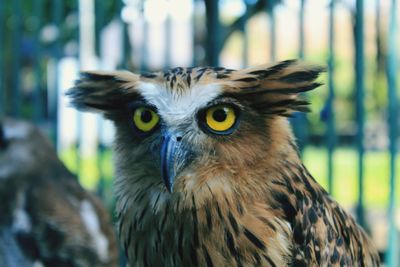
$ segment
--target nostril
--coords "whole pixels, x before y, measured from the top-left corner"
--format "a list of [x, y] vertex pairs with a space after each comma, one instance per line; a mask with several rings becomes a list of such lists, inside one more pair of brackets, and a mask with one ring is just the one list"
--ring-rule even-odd
[[179, 142], [183, 139], [182, 138], [181, 136], [177, 136], [176, 138], [177, 142]]

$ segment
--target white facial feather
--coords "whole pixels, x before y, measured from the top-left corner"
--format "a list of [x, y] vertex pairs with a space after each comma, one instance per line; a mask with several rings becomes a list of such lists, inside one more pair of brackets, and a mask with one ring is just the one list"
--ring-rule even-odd
[[190, 117], [194, 117], [196, 111], [202, 108], [221, 93], [221, 90], [219, 86], [215, 84], [201, 85], [196, 85], [192, 88], [183, 92], [179, 92], [179, 94], [171, 90], [168, 90], [160, 85], [152, 83], [146, 83], [144, 82], [139, 85], [138, 89], [147, 102], [157, 107], [159, 114], [168, 125], [174, 125]]

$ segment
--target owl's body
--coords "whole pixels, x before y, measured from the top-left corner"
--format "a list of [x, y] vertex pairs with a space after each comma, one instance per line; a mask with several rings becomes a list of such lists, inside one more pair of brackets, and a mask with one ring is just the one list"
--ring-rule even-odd
[[307, 102], [298, 99], [298, 93], [314, 89], [320, 85], [314, 81], [322, 70], [293, 61], [285, 61], [275, 65], [237, 71], [220, 68], [176, 68], [168, 72], [139, 75], [125, 72], [103, 73], [85, 72], [70, 93], [74, 105], [82, 109], [91, 108], [102, 112], [108, 118], [114, 121], [117, 131], [115, 147], [117, 210], [120, 240], [131, 266], [347, 266], [379, 266], [379, 260], [375, 249], [364, 232], [355, 222], [323, 189], [312, 177], [302, 164], [286, 117], [294, 111], [307, 111]]

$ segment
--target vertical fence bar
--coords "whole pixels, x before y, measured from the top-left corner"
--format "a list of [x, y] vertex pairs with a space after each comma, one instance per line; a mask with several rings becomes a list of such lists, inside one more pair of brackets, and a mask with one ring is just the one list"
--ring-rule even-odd
[[363, 35], [364, 27], [364, 5], [363, 0], [356, 0], [355, 29], [355, 62], [356, 84], [356, 101], [357, 131], [357, 139], [358, 161], [358, 168], [359, 172], [358, 179], [358, 188], [359, 192], [358, 196], [357, 215], [358, 222], [363, 226], [365, 225], [364, 210], [364, 157], [365, 153], [363, 141], [364, 139], [364, 128], [365, 120], [364, 116], [365, 112], [364, 103], [364, 33]]
[[[121, 67], [126, 69], [128, 65], [129, 59], [126, 58], [128, 54], [130, 58], [130, 52], [132, 48], [131, 49], [130, 43], [128, 39], [128, 30], [127, 25], [124, 21], [122, 17], [122, 13], [124, 6], [124, 0], [117, 0], [118, 2], [118, 17], [120, 21], [122, 29], [122, 45], [121, 62], [119, 62], [119, 66], [117, 67]], [[121, 247], [119, 247], [119, 256], [120, 260], [119, 262], [119, 266], [122, 267], [127, 265], [127, 260], [123, 251]]]
[[12, 71], [11, 104], [11, 115], [16, 117], [20, 117], [20, 109], [21, 93], [20, 95], [21, 87], [20, 79], [21, 57], [21, 45], [22, 27], [21, 0], [12, 1], [13, 18], [12, 37], [12, 41], [13, 53], [11, 59], [12, 63]]
[[192, 57], [192, 66], [196, 66], [198, 61], [198, 49], [197, 38], [198, 40], [197, 33], [198, 29], [197, 22], [196, 10], [197, 6], [197, 0], [192, 0], [193, 7], [192, 18], [192, 29], [193, 33], [192, 34], [193, 38], [192, 39], [193, 43], [192, 52], [193, 50]]
[[246, 10], [245, 8], [244, 18], [243, 22], [241, 26], [242, 36], [243, 41], [242, 54], [242, 63], [243, 67], [247, 67], [248, 65], [248, 35], [246, 29], [247, 22], [248, 20], [248, 15], [249, 5], [246, 0], [245, 3]]
[[[382, 19], [381, 12], [382, 14], [381, 5], [381, 0], [376, 0], [375, 5], [375, 30], [376, 32], [375, 36], [376, 52], [376, 59], [377, 65], [376, 72], [376, 76], [378, 76], [381, 74], [379, 73], [383, 68], [382, 69], [383, 57], [382, 45], [381, 30], [381, 17]], [[380, 78], [376, 77], [376, 81]]]
[[95, 0], [95, 43], [96, 53], [100, 58], [101, 54], [101, 32], [104, 26], [105, 7], [104, 9], [105, 2], [102, 0]]
[[[297, 142], [301, 156], [303, 155], [303, 152], [308, 140], [309, 130], [308, 132], [307, 125], [308, 123], [306, 114], [301, 112], [296, 112], [290, 120], [293, 126], [294, 133], [297, 139]], [[306, 0], [300, 0], [299, 21], [299, 45], [298, 56], [300, 59], [304, 59], [305, 51], [305, 29], [304, 25], [305, 15], [305, 6]]]
[[388, 213], [389, 221], [388, 246], [386, 260], [388, 266], [398, 266], [398, 253], [397, 240], [398, 236], [395, 223], [395, 206], [396, 174], [396, 143], [398, 135], [397, 100], [397, 54], [396, 48], [397, 34], [397, 0], [392, 0], [391, 3], [388, 42], [387, 72], [388, 90], [388, 109], [389, 117], [388, 121], [389, 125], [389, 134], [390, 142], [389, 146], [390, 154], [390, 180], [389, 209]]
[[59, 60], [61, 56], [61, 49], [62, 45], [61, 40], [62, 36], [61, 35], [61, 26], [63, 10], [63, 4], [62, 0], [53, 0], [52, 3], [53, 4], [52, 9], [52, 21], [57, 29], [57, 37], [54, 42], [53, 47], [53, 56], [55, 64], [54, 65], [55, 69], [54, 74], [52, 87], [53, 93], [51, 96], [50, 101], [51, 101], [49, 111], [49, 116], [51, 121], [52, 127], [52, 135], [54, 143], [58, 146], [58, 136], [57, 132], [58, 126], [58, 89], [59, 79], [58, 66]]
[[276, 59], [276, 28], [275, 13], [274, 9], [275, 5], [275, 0], [269, 0], [267, 6], [267, 10], [269, 14], [270, 24], [269, 23], [270, 31], [270, 58], [273, 63]]
[[[171, 27], [172, 27], [171, 15], [168, 11], [166, 15], [165, 26], [165, 34], [164, 59], [164, 67], [167, 68], [171, 67], [171, 47], [172, 31]], [[171, 4], [169, 0], [168, 3], [167, 1], [169, 7]]]
[[304, 21], [305, 15], [304, 17], [305, 10], [304, 8], [305, 4], [305, 0], [301, 0], [300, 2], [300, 6], [299, 23], [299, 58], [302, 59], [304, 58], [304, 52], [305, 34], [304, 25]]
[[327, 164], [328, 170], [328, 190], [330, 194], [333, 194], [333, 156], [335, 145], [336, 132], [335, 127], [335, 116], [334, 108], [333, 104], [335, 96], [334, 92], [335, 88], [334, 79], [334, 73], [335, 69], [334, 65], [335, 57], [334, 49], [335, 37], [335, 0], [331, 0], [329, 8], [329, 33], [328, 48], [329, 52], [328, 59], [328, 83], [329, 93], [327, 103], [327, 111], [328, 115], [327, 120], [327, 130], [326, 135], [328, 147], [328, 160]]
[[128, 26], [126, 22], [122, 19], [122, 11], [124, 7], [124, 5], [123, 0], [119, 0], [119, 15], [122, 27], [122, 58], [120, 63], [121, 67], [127, 69], [129, 64], [131, 55], [130, 56], [131, 46], [128, 34]]
[[43, 10], [43, 0], [34, 0], [33, 15], [36, 23], [34, 33], [34, 55], [33, 55], [35, 79], [35, 85], [33, 97], [34, 107], [34, 112], [33, 117], [35, 122], [38, 123], [42, 118], [44, 113], [43, 110], [43, 104], [41, 92], [42, 79], [41, 64], [42, 52], [40, 40], [40, 34], [42, 22]]
[[141, 13], [143, 21], [142, 30], [142, 34], [141, 45], [140, 50], [141, 48], [141, 55], [140, 60], [141, 58], [140, 65], [140, 70], [143, 71], [147, 71], [148, 69], [148, 49], [149, 29], [149, 23], [146, 18], [145, 13], [145, 4], [144, 6], [145, 1], [141, 1]]
[[[75, 151], [74, 155], [75, 157], [76, 175], [77, 173], [78, 178], [80, 178], [80, 176], [82, 168], [82, 160], [80, 152], [81, 148], [81, 138], [83, 130], [82, 123], [82, 116], [81, 112], [77, 112], [76, 115], [76, 143], [74, 147]], [[77, 42], [78, 47], [80, 47], [80, 36], [81, 26], [79, 22], [77, 25], [76, 33], [75, 31], [74, 36]], [[79, 0], [75, 0], [74, 3], [74, 8], [77, 12], [77, 16], [80, 17]], [[79, 48], [77, 51], [77, 57], [79, 60], [81, 57], [81, 52]], [[80, 60], [78, 61], [79, 67], [77, 68], [81, 69], [81, 64]]]
[[105, 180], [104, 169], [103, 167], [106, 149], [102, 141], [103, 139], [103, 135], [104, 123], [103, 118], [99, 117], [97, 121], [97, 129], [98, 135], [96, 157], [97, 163], [96, 161], [98, 171], [99, 173], [99, 180], [97, 186], [97, 193], [104, 201], [105, 189], [105, 185], [106, 187]]
[[4, 46], [5, 39], [5, 35], [4, 37], [5, 32], [4, 28], [6, 27], [5, 20], [5, 0], [0, 0], [0, 119], [5, 113], [5, 77], [4, 58], [5, 44]]
[[207, 17], [206, 22], [207, 31], [206, 46], [206, 57], [207, 63], [211, 66], [219, 66], [219, 57], [220, 47], [222, 46], [221, 41], [219, 37], [221, 32], [220, 26], [219, 15], [219, 0], [205, 0]]
[[[103, 165], [105, 154], [106, 149], [103, 143], [103, 139], [104, 119], [99, 116], [97, 119], [97, 131], [98, 135], [96, 153], [97, 167], [99, 175], [99, 180], [97, 186], [97, 194], [102, 198], [104, 198], [105, 188], [105, 177], [104, 172]], [[104, 4], [103, 0], [95, 0], [95, 47], [96, 53], [101, 62], [102, 61], [101, 56], [102, 58], [101, 49], [101, 33], [104, 26], [104, 18], [105, 12]]]

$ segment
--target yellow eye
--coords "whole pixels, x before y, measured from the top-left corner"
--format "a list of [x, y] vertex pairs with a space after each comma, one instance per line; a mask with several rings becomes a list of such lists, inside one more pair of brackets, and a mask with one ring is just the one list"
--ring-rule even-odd
[[237, 117], [234, 108], [230, 106], [226, 105], [218, 105], [213, 107], [212, 107], [207, 110], [205, 116], [205, 121], [207, 126], [213, 131], [217, 133], [223, 133], [228, 131], [234, 127]]
[[158, 124], [159, 120], [159, 116], [151, 109], [147, 107], [140, 107], [135, 109], [133, 116], [133, 121], [137, 129], [143, 132], [147, 133], [154, 129]]

